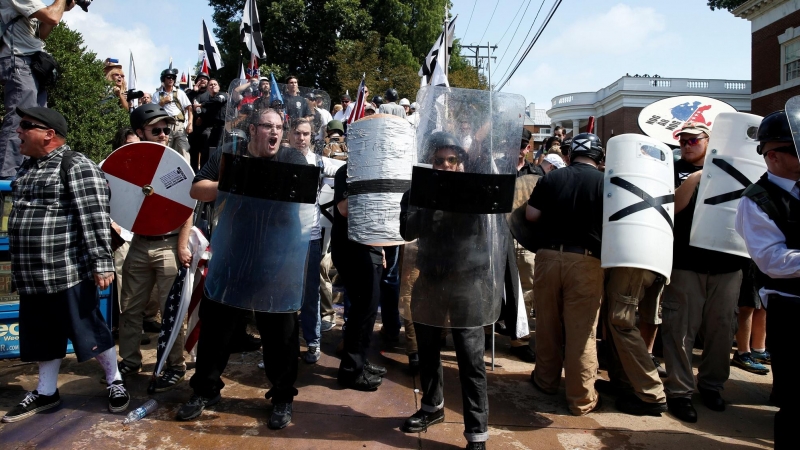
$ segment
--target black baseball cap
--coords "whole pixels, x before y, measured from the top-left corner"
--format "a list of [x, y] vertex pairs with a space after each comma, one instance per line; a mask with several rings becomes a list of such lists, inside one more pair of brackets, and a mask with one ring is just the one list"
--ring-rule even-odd
[[522, 135], [521, 143], [521, 147], [524, 147], [528, 145], [531, 139], [532, 135], [532, 133], [528, 130], [523, 128]]
[[51, 128], [58, 134], [66, 138], [68, 131], [68, 127], [66, 119], [58, 111], [44, 107], [36, 107], [26, 108], [16, 107], [16, 114], [21, 117], [27, 116], [34, 119]]

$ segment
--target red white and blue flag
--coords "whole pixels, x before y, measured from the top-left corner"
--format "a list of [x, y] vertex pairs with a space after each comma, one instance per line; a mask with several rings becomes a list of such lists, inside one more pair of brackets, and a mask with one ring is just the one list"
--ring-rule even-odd
[[348, 125], [364, 117], [364, 109], [366, 100], [365, 97], [365, 73], [359, 85], [357, 99], [353, 108], [347, 120]]

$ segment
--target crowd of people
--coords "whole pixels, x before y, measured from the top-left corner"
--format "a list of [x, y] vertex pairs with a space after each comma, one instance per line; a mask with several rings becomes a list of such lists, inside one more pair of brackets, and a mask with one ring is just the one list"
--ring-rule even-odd
[[[635, 266], [602, 267], [605, 145], [598, 135], [560, 128], [537, 149], [530, 130], [515, 129], [513, 142], [487, 138], [494, 120], [457, 117], [432, 131], [420, 106], [391, 89], [364, 102], [363, 119], [348, 94], [328, 110], [322, 91], [302, 93], [296, 76], [288, 76], [279, 99], [267, 77], [234, 83], [227, 93], [207, 72], [198, 72], [193, 89], [180, 89], [175, 68], [163, 70], [159, 89], [132, 102], [120, 64], [106, 60], [111, 97], [130, 112], [130, 124], [111, 141], [115, 149], [138, 140], [165, 145], [184, 157], [196, 173], [189, 195], [217, 210], [203, 231], [210, 234], [213, 252], [200, 306], [201, 325], [190, 399], [177, 411], [177, 420], [193, 420], [221, 399], [222, 377], [232, 350], [261, 351], [273, 409], [267, 426], [278, 430], [291, 423], [299, 361], [314, 365], [320, 358], [321, 333], [336, 327], [332, 282], [343, 292], [344, 320], [337, 382], [348, 389], [376, 392], [388, 370], [367, 359], [379, 307], [382, 342], [395, 345], [405, 334], [409, 370], [421, 377], [421, 408], [401, 424], [404, 432], [420, 432], [444, 420], [441, 348], [451, 334], [459, 367], [467, 449], [484, 449], [488, 438], [488, 392], [484, 358], [486, 337], [501, 329], [511, 338], [511, 354], [534, 365], [529, 382], [545, 395], [558, 395], [563, 375], [569, 412], [580, 417], [601, 408], [601, 392], [616, 396], [615, 408], [625, 414], [658, 416], [667, 412], [685, 423], [698, 421], [692, 397], [696, 391], [707, 409], [721, 413], [727, 406], [721, 394], [733, 366], [760, 375], [773, 370], [776, 448], [791, 447], [791, 424], [799, 415], [790, 382], [792, 322], [800, 307], [800, 239], [796, 216], [800, 210], [800, 165], [787, 111], [777, 111], [764, 118], [756, 135], [768, 172], [741, 193], [734, 229], [744, 240], [750, 258], [689, 245], [711, 130], [705, 123], [686, 122], [676, 133], [681, 156], [675, 162], [669, 222], [673, 235], [672, 268], [666, 274]], [[159, 317], [179, 270], [190, 267], [189, 234], [200, 218], [197, 213], [169, 232], [157, 236], [131, 233], [110, 220], [109, 187], [99, 166], [68, 147], [68, 124], [61, 114], [45, 106], [46, 96], [35, 78], [6, 81], [6, 115], [0, 135], [1, 175], [12, 180], [13, 207], [8, 224], [14, 284], [20, 295], [20, 356], [39, 365], [38, 386], [1, 420], [13, 423], [61, 404], [56, 380], [69, 338], [80, 362], [95, 358], [104, 369], [110, 412], [126, 411], [131, 401], [124, 379], [142, 370], [141, 346], [147, 332], [160, 331]], [[534, 248], [516, 242], [503, 216], [495, 213], [500, 191], [465, 207], [449, 197], [388, 181], [379, 188], [348, 176], [351, 119], [382, 120], [391, 117], [417, 136], [420, 177], [457, 180], [458, 174], [502, 175], [506, 163], [517, 177], [535, 176], [524, 215], [528, 226], [538, 231]], [[57, 2], [48, 8], [32, 0], [27, 10], [2, 1], [0, 17], [5, 24], [21, 17], [0, 49], [0, 75], [12, 64], [31, 64], [27, 54], [75, 2]], [[399, 234], [414, 245], [368, 245], [352, 238], [350, 204], [355, 196], [375, 192], [399, 192]], [[186, 378], [183, 325], [150, 392], [169, 391]], [[96, 292], [115, 284], [118, 292], [118, 343], [100, 313]], [[319, 198], [326, 185], [333, 187], [332, 214]], [[696, 377], [692, 365], [695, 346], [703, 348]], [[501, 145], [512, 149], [513, 162], [497, 156]], [[653, 355], [659, 333], [664, 365]], [[661, 206], [644, 192], [640, 197], [652, 208]], [[324, 218], [330, 220], [330, 246], [326, 244]], [[271, 270], [277, 257], [283, 269], [277, 278]], [[39, 20], [39, 36], [32, 34], [31, 17]], [[609, 381], [597, 377], [599, 367], [608, 369]], [[260, 339], [248, 334], [250, 324], [259, 329]], [[526, 321], [535, 317], [535, 339]]]

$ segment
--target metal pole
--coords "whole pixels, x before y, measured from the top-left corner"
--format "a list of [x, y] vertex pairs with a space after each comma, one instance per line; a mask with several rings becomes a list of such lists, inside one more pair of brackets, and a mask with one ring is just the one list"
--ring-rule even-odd
[[491, 348], [491, 370], [494, 371], [495, 369], [495, 323], [493, 323], [492, 326], [492, 334], [491, 339], [492, 343]]

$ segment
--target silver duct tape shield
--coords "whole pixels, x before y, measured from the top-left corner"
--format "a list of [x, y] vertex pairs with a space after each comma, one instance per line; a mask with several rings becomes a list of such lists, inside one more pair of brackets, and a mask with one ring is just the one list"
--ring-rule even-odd
[[[800, 149], [800, 96], [794, 96], [788, 100], [785, 106], [785, 109], [789, 123], [790, 129], [792, 133], [794, 144], [796, 149]], [[798, 152], [798, 156], [800, 159], [800, 152]]]
[[254, 198], [220, 191], [217, 200], [218, 221], [211, 243], [213, 253], [205, 286], [205, 293], [212, 300], [235, 307], [262, 312], [291, 312], [299, 310], [302, 305], [309, 241], [315, 210], [315, 204], [292, 203]]

